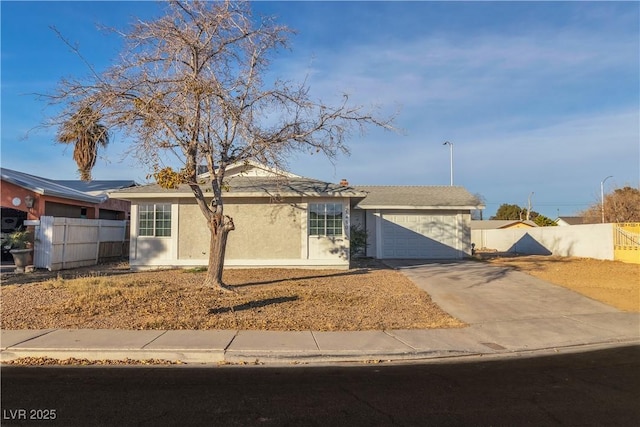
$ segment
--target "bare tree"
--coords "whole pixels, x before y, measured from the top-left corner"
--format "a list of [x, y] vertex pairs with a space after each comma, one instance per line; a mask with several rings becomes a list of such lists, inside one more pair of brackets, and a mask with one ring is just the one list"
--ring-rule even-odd
[[616, 189], [604, 196], [604, 206], [601, 201], [595, 203], [580, 214], [584, 219], [586, 223], [601, 223], [602, 212], [604, 212], [604, 221], [613, 223], [618, 222], [640, 222], [640, 190], [629, 186]]
[[486, 204], [486, 198], [482, 195], [479, 193], [475, 193], [474, 196], [476, 200], [476, 204], [482, 206], [481, 208], [477, 208], [472, 210], [471, 213], [471, 219], [474, 220], [483, 220], [483, 211], [484, 207]]
[[73, 158], [77, 165], [81, 180], [86, 181], [92, 181], [91, 173], [96, 162], [99, 147], [105, 148], [109, 143], [110, 137], [106, 126], [100, 123], [100, 116], [90, 107], [83, 107], [74, 113], [60, 125], [56, 138], [57, 142], [64, 144], [74, 144]]
[[[66, 115], [81, 105], [89, 105], [99, 112], [108, 126], [120, 129], [135, 137], [133, 153], [145, 163], [153, 165], [155, 179], [163, 187], [174, 187], [181, 183], [189, 184], [210, 231], [209, 265], [205, 285], [227, 289], [222, 280], [227, 234], [235, 228], [232, 218], [224, 214], [225, 168], [233, 163], [254, 160], [278, 169], [284, 168], [288, 156], [295, 151], [319, 152], [332, 159], [342, 152], [348, 152], [345, 141], [354, 129], [362, 132], [370, 125], [391, 129], [391, 119], [380, 120], [363, 107], [350, 105], [346, 95], [338, 105], [330, 105], [312, 99], [306, 82], [296, 84], [282, 80], [267, 83], [266, 75], [273, 52], [285, 47], [292, 31], [269, 18], [254, 19], [248, 2], [227, 0], [223, 2], [169, 2], [166, 15], [154, 20], [136, 22], [128, 32], [119, 33], [126, 42], [119, 61], [102, 74], [95, 73], [91, 82], [62, 80], [52, 102], [67, 105]], [[197, 167], [205, 163], [211, 178], [206, 198], [198, 179]], [[161, 160], [165, 153], [171, 153], [183, 163], [180, 170], [164, 167]]]

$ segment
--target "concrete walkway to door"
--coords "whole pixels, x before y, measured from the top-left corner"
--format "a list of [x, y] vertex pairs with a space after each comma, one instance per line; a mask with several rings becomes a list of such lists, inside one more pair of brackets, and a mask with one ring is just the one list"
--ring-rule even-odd
[[541, 280], [507, 267], [501, 267], [474, 261], [429, 262], [412, 260], [385, 260], [386, 264], [399, 270], [430, 295], [435, 303], [448, 313], [469, 324], [468, 333], [486, 337], [485, 345], [512, 350], [538, 349], [577, 345], [611, 340], [640, 338], [640, 314], [623, 312], [570, 290]]

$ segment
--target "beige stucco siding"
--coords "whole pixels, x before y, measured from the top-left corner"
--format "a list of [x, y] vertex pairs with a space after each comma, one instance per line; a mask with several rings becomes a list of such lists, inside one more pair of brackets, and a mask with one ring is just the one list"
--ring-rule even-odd
[[209, 238], [210, 234], [206, 224], [206, 221], [195, 201], [187, 201], [181, 200], [177, 210], [179, 211], [178, 218], [178, 259], [208, 259]]
[[[301, 257], [301, 232], [306, 227], [301, 227], [302, 213], [307, 205], [301, 205], [298, 200], [286, 200], [282, 202], [271, 202], [268, 198], [262, 199], [236, 199], [227, 201], [225, 205], [225, 214], [233, 218], [236, 229], [229, 234], [225, 259], [229, 260], [238, 259], [295, 259]], [[195, 202], [187, 201], [181, 201], [179, 209], [179, 226], [178, 259], [184, 260], [191, 259], [206, 259], [208, 255], [209, 234], [204, 218]]]

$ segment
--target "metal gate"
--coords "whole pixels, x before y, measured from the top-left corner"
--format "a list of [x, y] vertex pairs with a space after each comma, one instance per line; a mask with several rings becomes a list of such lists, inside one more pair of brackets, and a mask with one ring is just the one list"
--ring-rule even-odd
[[640, 264], [640, 223], [618, 223], [614, 225], [614, 259], [619, 261]]

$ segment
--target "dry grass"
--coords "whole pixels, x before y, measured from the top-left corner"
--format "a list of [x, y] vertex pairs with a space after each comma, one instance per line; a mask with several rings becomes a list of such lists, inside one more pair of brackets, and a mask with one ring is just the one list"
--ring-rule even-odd
[[138, 366], [143, 365], [180, 365], [184, 363], [180, 361], [173, 361], [161, 359], [126, 359], [116, 360], [110, 359], [96, 360], [92, 360], [81, 358], [75, 358], [59, 359], [47, 357], [23, 357], [17, 359], [2, 361], [3, 365], [45, 366], [53, 365], [58, 366], [87, 366], [134, 365]]
[[233, 294], [220, 293], [199, 286], [203, 279], [203, 272], [178, 270], [131, 273], [106, 276], [73, 278], [58, 278], [22, 285], [2, 285], [2, 305], [0, 313], [3, 329], [77, 328], [144, 329], [214, 329], [339, 331], [387, 329], [412, 329], [458, 327], [465, 325], [444, 312], [422, 291], [400, 273], [392, 270], [363, 268], [346, 271], [283, 269], [227, 270], [223, 279], [238, 291]]
[[500, 265], [507, 265], [544, 280], [573, 290], [588, 297], [602, 302], [624, 311], [633, 312], [640, 312], [640, 265], [620, 262], [580, 258], [533, 256], [522, 256], [524, 257], [500, 258], [493, 258], [490, 262]]
[[[345, 271], [282, 269], [226, 270], [224, 279], [238, 291], [233, 294], [223, 294], [201, 287], [203, 273], [196, 270], [189, 271], [177, 270], [131, 273], [125, 265], [110, 265], [53, 273], [45, 272], [2, 276], [0, 315], [2, 329], [78, 328], [115, 329], [214, 329], [334, 331], [460, 327], [465, 325], [445, 313], [424, 293], [399, 272], [374, 266]], [[515, 268], [542, 279], [565, 287], [625, 311], [640, 312], [640, 265], [575, 258], [537, 257], [495, 258], [490, 262]]]

